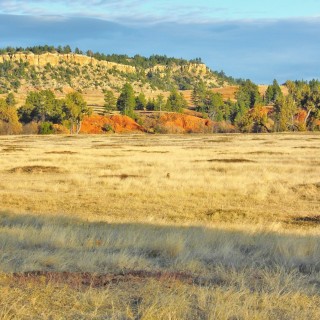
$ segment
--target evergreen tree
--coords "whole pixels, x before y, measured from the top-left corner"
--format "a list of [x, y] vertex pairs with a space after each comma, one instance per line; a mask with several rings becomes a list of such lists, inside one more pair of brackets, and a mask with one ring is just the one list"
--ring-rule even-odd
[[260, 95], [258, 86], [249, 80], [246, 80], [239, 88], [239, 89], [236, 94], [236, 98], [239, 105], [239, 106], [247, 108], [251, 108], [260, 103], [261, 101], [261, 97]]
[[132, 87], [129, 83], [126, 83], [123, 87], [121, 91], [120, 95], [117, 101], [117, 109], [122, 113], [120, 114], [126, 115], [130, 117], [134, 117], [134, 113], [135, 105], [136, 105], [134, 91]]
[[170, 93], [170, 94], [167, 100], [167, 102], [165, 108], [168, 111], [178, 112], [182, 112], [183, 108], [185, 108], [187, 107], [187, 103], [182, 94], [180, 93], [175, 89]]
[[141, 92], [136, 98], [135, 101], [136, 104], [135, 107], [136, 110], [145, 110], [147, 103], [146, 97], [145, 97], [144, 93]]
[[205, 98], [204, 104], [203, 111], [206, 112], [211, 120], [220, 121], [224, 120], [224, 103], [222, 95], [219, 93], [215, 93], [212, 91], [208, 91]]
[[27, 123], [33, 121], [40, 121], [44, 122], [48, 120], [51, 121], [51, 117], [56, 116], [56, 100], [55, 96], [53, 92], [49, 90], [43, 90], [39, 91], [35, 91], [29, 92], [27, 96], [25, 105], [19, 109], [19, 115], [22, 122]]
[[153, 98], [152, 100], [148, 100], [146, 107], [146, 110], [150, 111], [154, 111], [155, 109], [155, 101]]
[[154, 102], [154, 110], [157, 111], [163, 111], [161, 110], [165, 109], [165, 107], [166, 103], [165, 98], [163, 94], [159, 94], [156, 98]]
[[117, 109], [116, 102], [117, 104], [117, 100], [112, 90], [106, 90], [104, 96], [104, 108], [106, 112], [111, 112], [116, 110]]
[[194, 86], [191, 97], [193, 103], [197, 110], [202, 111], [204, 107], [207, 93], [207, 89], [204, 82], [201, 80]]
[[276, 79], [274, 79], [273, 82], [273, 84], [269, 86], [268, 87], [265, 94], [265, 103], [267, 104], [271, 103], [275, 103], [275, 101], [283, 95], [280, 87]]
[[16, 105], [16, 102], [14, 94], [10, 92], [7, 96], [5, 101], [8, 106], [12, 106], [12, 107]]

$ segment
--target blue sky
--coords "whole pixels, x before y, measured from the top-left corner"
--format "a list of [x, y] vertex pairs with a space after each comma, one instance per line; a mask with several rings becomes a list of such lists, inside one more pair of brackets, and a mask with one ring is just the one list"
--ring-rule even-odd
[[0, 46], [22, 46], [42, 44], [64, 45], [69, 44], [73, 47], [77, 46], [84, 50], [90, 49], [107, 53], [125, 53], [131, 55], [138, 53], [142, 55], [159, 54], [187, 58], [201, 57], [208, 66], [215, 70], [223, 70], [228, 74], [236, 77], [249, 78], [259, 83], [270, 83], [276, 77], [281, 83], [288, 79], [305, 79], [320, 78], [320, 1], [316, 0], [277, 0], [262, 1], [252, 0], [215, 0], [211, 1], [201, 0], [147, 0], [143, 1], [133, 0], [90, 0], [50, 1], [0, 0]]

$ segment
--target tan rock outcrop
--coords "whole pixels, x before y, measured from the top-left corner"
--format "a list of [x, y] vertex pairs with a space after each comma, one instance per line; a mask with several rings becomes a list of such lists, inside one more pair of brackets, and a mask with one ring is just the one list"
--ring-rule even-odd
[[203, 75], [207, 74], [208, 70], [207, 66], [205, 64], [201, 64], [188, 63], [188, 64], [183, 66], [179, 66], [175, 65], [176, 66], [171, 66], [157, 65], [151, 68], [147, 68], [146, 72], [152, 71], [150, 72], [156, 72], [163, 73], [167, 70], [171, 70], [172, 72], [181, 71], [189, 72], [189, 73], [197, 75]]
[[104, 67], [107, 69], [112, 69], [114, 68], [120, 71], [127, 73], [133, 73], [136, 71], [135, 67], [116, 63], [107, 61], [100, 61], [90, 57], [82, 55], [74, 54], [68, 54], [48, 53], [37, 55], [30, 53], [25, 54], [20, 52], [12, 55], [4, 54], [6, 55], [0, 55], [0, 63], [3, 63], [5, 61], [13, 61], [20, 62], [18, 61], [28, 62], [31, 66], [40, 67], [44, 67], [48, 64], [54, 67], [59, 65], [61, 62], [65, 62], [76, 63], [82, 65], [90, 65], [97, 66], [99, 65]]

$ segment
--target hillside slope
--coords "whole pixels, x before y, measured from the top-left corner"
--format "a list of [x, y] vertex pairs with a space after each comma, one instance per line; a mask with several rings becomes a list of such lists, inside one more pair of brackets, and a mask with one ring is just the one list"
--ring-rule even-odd
[[102, 61], [88, 56], [72, 53], [68, 54], [50, 53], [38, 54], [18, 52], [13, 54], [0, 54], [0, 95], [12, 91], [23, 97], [29, 90], [51, 89], [58, 93], [63, 94], [71, 90], [81, 91], [84, 95], [101, 93], [105, 90], [112, 90], [117, 94], [125, 82], [130, 82], [133, 86], [136, 92], [144, 92], [149, 99], [160, 93], [169, 91], [174, 88], [182, 90], [192, 89], [195, 83], [201, 80], [205, 82], [208, 87], [214, 87], [228, 85], [226, 81], [213, 72], [203, 63], [198, 63], [182, 60], [178, 63], [171, 63], [167, 65], [153, 65], [147, 68], [137, 65], [136, 66], [107, 61]]

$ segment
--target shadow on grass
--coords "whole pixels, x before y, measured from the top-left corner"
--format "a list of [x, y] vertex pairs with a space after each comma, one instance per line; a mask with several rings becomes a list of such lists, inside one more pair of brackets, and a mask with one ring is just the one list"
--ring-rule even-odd
[[153, 272], [183, 272], [194, 275], [208, 274], [215, 268], [225, 268], [230, 270], [261, 269], [276, 270], [283, 267], [287, 272], [295, 271], [306, 274], [320, 274], [320, 236], [307, 236], [289, 235], [267, 232], [250, 232], [204, 228], [204, 227], [161, 226], [148, 224], [91, 222], [64, 216], [51, 217], [0, 212], [0, 272], [30, 272], [34, 271], [69, 272], [87, 272], [100, 274], [138, 271]]

